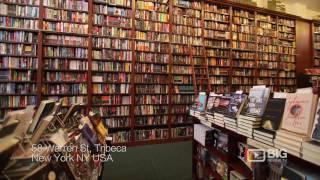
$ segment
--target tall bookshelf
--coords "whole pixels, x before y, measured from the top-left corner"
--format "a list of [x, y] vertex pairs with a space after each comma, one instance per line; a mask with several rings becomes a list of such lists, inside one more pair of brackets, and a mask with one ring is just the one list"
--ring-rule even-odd
[[320, 65], [320, 22], [314, 22], [313, 25], [312, 30], [313, 28], [313, 49], [314, 47], [313, 54], [314, 61], [313, 64], [314, 66], [319, 67]]
[[[173, 0], [79, 0], [72, 1], [32, 0], [0, 0], [1, 9], [9, 9], [0, 12], [0, 55], [0, 106], [1, 118], [9, 110], [22, 108], [29, 104], [39, 104], [40, 100], [64, 98], [64, 109], [76, 102], [87, 103], [86, 109], [101, 113], [116, 143], [142, 144], [147, 142], [164, 142], [191, 138], [192, 133], [192, 119], [188, 118], [188, 110], [194, 99], [194, 90], [211, 91], [218, 93], [231, 92], [242, 89], [247, 92], [253, 84], [267, 84], [275, 90], [290, 91], [295, 90], [295, 17], [236, 4], [219, 1]], [[204, 77], [208, 69], [209, 87], [200, 89], [200, 82]], [[193, 75], [199, 80], [194, 88]], [[17, 12], [14, 8], [20, 8]]]
[[118, 2], [93, 0], [93, 5], [92, 52], [92, 107], [93, 111], [100, 113], [105, 120], [106, 124], [110, 129], [110, 133], [116, 143], [123, 143], [131, 141], [131, 122], [130, 111], [132, 100], [130, 95], [132, 86], [132, 78], [131, 74], [132, 70], [133, 51], [132, 36], [132, 17], [133, 13], [131, 0]]
[[204, 3], [204, 18], [204, 35], [203, 33], [204, 38], [203, 42], [205, 47], [206, 52], [205, 52], [208, 60], [209, 78], [209, 83], [211, 87], [211, 90], [217, 93], [230, 92], [230, 77], [231, 63], [230, 59], [231, 47], [230, 27], [231, 22], [230, 7], [226, 6], [217, 5], [212, 3]]
[[42, 99], [51, 99], [56, 100], [63, 99], [62, 106], [66, 112], [68, 107], [75, 103], [88, 103], [87, 93], [88, 95], [88, 43], [89, 45], [88, 30], [88, 1], [84, 0], [70, 1], [70, 2], [59, 0], [60, 1], [43, 0], [42, 11], [43, 31], [42, 37], [43, 41], [42, 47], [43, 53], [42, 61], [43, 65], [42, 94]]
[[279, 56], [279, 90], [282, 91], [287, 92], [291, 92], [295, 90], [296, 88], [296, 39], [295, 32], [296, 34], [295, 24], [295, 20], [284, 18], [278, 17], [278, 34]]
[[262, 13], [257, 13], [256, 17], [257, 31], [257, 71], [258, 69], [257, 76], [257, 84], [262, 85], [268, 85], [273, 92], [278, 90], [278, 52], [277, 29], [277, 18], [278, 17]]
[[232, 79], [232, 87], [231, 91], [233, 92], [237, 90], [242, 90], [247, 93], [251, 87], [256, 84], [255, 79], [255, 72], [256, 64], [255, 60], [256, 56], [256, 29], [255, 12], [251, 10], [247, 10], [243, 9], [233, 8], [232, 15], [232, 24], [231, 28], [232, 32], [232, 49], [231, 53], [232, 63], [232, 73], [231, 71]]
[[37, 55], [39, 28], [39, 0], [35, 0], [29, 2], [21, 1], [17, 2], [11, 1], [1, 1], [0, 4], [0, 80], [0, 117], [2, 117], [9, 111], [23, 108], [29, 105], [35, 105], [37, 102], [37, 72], [39, 60]]
[[135, 13], [135, 55], [136, 59], [135, 66], [135, 84], [134, 131], [134, 135], [135, 141], [158, 140], [168, 139], [169, 137], [168, 119], [169, 115], [169, 74], [170, 40], [169, 17], [169, 4], [167, 0], [156, 0], [152, 1], [136, 0]]

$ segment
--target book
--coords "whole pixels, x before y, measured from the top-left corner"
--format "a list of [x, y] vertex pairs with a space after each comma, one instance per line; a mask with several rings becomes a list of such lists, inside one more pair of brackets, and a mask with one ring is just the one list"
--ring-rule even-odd
[[270, 89], [265, 87], [266, 86], [253, 86], [255, 87], [251, 88], [249, 94], [248, 99], [243, 108], [241, 112], [241, 116], [242, 115], [257, 117], [261, 117], [263, 114], [265, 110], [266, 105], [269, 98], [270, 93]]
[[271, 100], [270, 98], [267, 104], [265, 112], [263, 113], [262, 120], [262, 127], [266, 129], [275, 131], [279, 129], [284, 111], [286, 99], [276, 99], [272, 98]]
[[51, 114], [55, 106], [55, 101], [49, 100], [43, 100], [45, 101], [41, 101], [41, 102], [36, 112], [35, 112], [33, 120], [29, 127], [29, 128], [28, 132], [31, 133], [35, 132], [34, 131], [37, 127], [41, 120], [45, 117]]
[[207, 103], [206, 108], [208, 114], [213, 114], [214, 112], [215, 107], [217, 107], [219, 103], [218, 104], [218, 100], [216, 100], [219, 96], [223, 96], [221, 95], [215, 94], [214, 92], [210, 92]]
[[35, 130], [31, 138], [31, 143], [33, 144], [37, 144], [40, 138], [43, 134], [51, 122], [54, 118], [54, 116], [50, 115], [45, 117], [44, 117], [42, 121], [40, 122], [38, 127]]
[[243, 175], [238, 172], [234, 170], [230, 171], [230, 180], [245, 180], [246, 179]]
[[312, 139], [320, 142], [320, 100], [318, 100], [317, 108], [314, 120], [314, 121], [311, 137]]
[[314, 117], [317, 100], [317, 96], [312, 94], [313, 93], [290, 93], [292, 94], [287, 94], [287, 97], [283, 119], [281, 126], [281, 128], [298, 134], [310, 136], [311, 134]]
[[243, 94], [234, 93], [231, 95], [230, 102], [228, 108], [228, 109], [225, 114], [225, 116], [233, 118], [237, 118], [239, 115], [243, 107], [245, 101], [247, 97], [247, 95]]

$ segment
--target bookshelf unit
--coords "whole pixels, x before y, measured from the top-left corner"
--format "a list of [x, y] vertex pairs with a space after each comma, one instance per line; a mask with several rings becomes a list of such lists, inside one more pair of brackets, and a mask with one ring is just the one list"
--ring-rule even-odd
[[88, 95], [88, 47], [89, 43], [88, 32], [88, 1], [84, 0], [80, 0], [67, 2], [60, 0], [59, 1], [43, 0], [42, 11], [43, 15], [42, 19], [43, 23], [42, 42], [43, 55], [42, 60], [43, 65], [42, 94], [42, 99], [52, 99], [57, 100], [62, 98], [63, 100], [62, 106], [65, 112], [73, 103], [88, 103], [87, 93]]
[[291, 19], [284, 18], [278, 17], [278, 30], [279, 58], [279, 77], [278, 75], [279, 83], [279, 90], [281, 91], [290, 92], [295, 90], [296, 88], [296, 36], [295, 21]]
[[132, 3], [130, 0], [117, 3], [110, 1], [93, 0], [93, 1], [92, 46], [92, 72], [92, 110], [100, 113], [105, 121], [110, 130], [110, 133], [113, 138], [115, 143], [125, 143], [131, 141], [131, 116], [130, 118], [131, 104], [132, 100], [130, 95], [132, 86], [132, 78], [131, 74], [132, 70], [133, 53], [132, 28]]
[[169, 4], [167, 0], [154, 0], [150, 1], [140, 0], [136, 0], [135, 5], [135, 63], [134, 67], [135, 79], [135, 87], [134, 128], [134, 135], [135, 141], [158, 140], [169, 139], [169, 134], [168, 122], [169, 112], [169, 67], [170, 49], [169, 8]]
[[232, 79], [232, 86], [231, 91], [233, 92], [237, 90], [242, 90], [247, 93], [251, 87], [256, 84], [255, 79], [255, 70], [256, 64], [255, 60], [256, 56], [256, 28], [255, 13], [254, 11], [235, 8], [233, 8], [232, 15], [232, 23], [231, 27], [232, 33], [232, 49], [231, 53], [232, 63], [232, 73], [231, 71]]
[[257, 31], [257, 84], [262, 85], [264, 84], [269, 85], [272, 91], [277, 91], [278, 79], [278, 52], [277, 29], [277, 18], [278, 17], [262, 13], [257, 13], [256, 17]]
[[319, 67], [320, 65], [320, 22], [313, 22], [312, 32], [313, 34], [313, 61], [314, 59], [313, 64], [314, 66]]
[[[86, 109], [101, 113], [116, 143], [124, 143], [132, 145], [148, 143], [167, 142], [191, 138], [192, 120], [187, 114], [190, 106], [193, 102], [195, 90], [200, 90], [199, 84], [207, 84], [197, 82], [194, 88], [193, 73], [201, 82], [207, 70], [209, 78], [208, 86], [200, 91], [213, 91], [218, 93], [229, 92], [242, 89], [246, 92], [251, 85], [260, 84], [270, 84], [274, 90], [291, 91], [295, 88], [295, 37], [295, 16], [270, 11], [230, 2], [212, 0], [208, 1], [162, 0], [93, 0], [59, 1], [47, 0], [0, 0], [0, 6], [27, 7], [31, 14], [14, 14], [4, 11], [0, 13], [0, 38], [1, 42], [0, 81], [0, 119], [9, 110], [22, 108], [29, 104], [38, 104], [41, 100], [63, 98], [65, 110], [72, 102], [83, 102], [87, 104]], [[150, 134], [149, 139], [142, 139], [137, 137]], [[18, 47], [13, 51], [6, 46]], [[262, 32], [267, 32], [272, 34], [267, 36]], [[13, 77], [7, 78], [9, 71]], [[16, 18], [20, 21], [8, 21]], [[154, 138], [159, 134], [161, 138]], [[12, 103], [9, 107], [8, 102]]]
[[39, 30], [39, 0], [29, 1], [30, 2], [21, 1], [18, 3], [14, 3], [11, 1], [1, 1], [0, 4], [0, 51], [0, 117], [2, 117], [9, 111], [23, 108], [28, 105], [35, 105], [37, 102], [37, 74], [39, 59], [37, 55]]
[[[194, 89], [192, 73], [192, 65], [193, 59], [191, 56], [191, 51], [193, 51], [193, 48], [199, 48], [199, 41], [201, 41], [201, 19], [200, 2], [192, 1], [180, 1], [175, 0], [171, 2], [172, 13], [171, 20], [171, 35], [172, 71], [172, 84], [173, 90], [171, 98], [171, 123], [176, 128], [171, 131], [180, 131], [181, 126], [187, 125], [193, 123], [187, 116], [188, 111], [189, 107], [192, 103], [194, 96]], [[179, 137], [179, 133], [172, 132], [172, 137]]]
[[231, 65], [230, 56], [231, 51], [230, 44], [231, 46], [230, 29], [231, 25], [230, 16], [231, 18], [230, 12], [231, 8], [227, 6], [222, 6], [207, 2], [205, 2], [203, 7], [204, 31], [203, 38], [204, 38], [203, 42], [205, 47], [206, 52], [205, 53], [207, 57], [208, 61], [209, 78], [209, 82], [212, 91], [219, 93], [230, 92], [230, 70]]

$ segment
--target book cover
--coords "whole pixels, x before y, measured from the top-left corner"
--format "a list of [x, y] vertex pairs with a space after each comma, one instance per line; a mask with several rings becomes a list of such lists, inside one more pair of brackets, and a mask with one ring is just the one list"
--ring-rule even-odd
[[314, 121], [312, 133], [311, 137], [312, 139], [317, 141], [320, 142], [320, 102], [318, 99], [318, 103], [316, 112]]
[[263, 115], [265, 108], [267, 102], [270, 94], [270, 89], [268, 88], [258, 86], [250, 89], [249, 95], [247, 100], [241, 112], [242, 115], [249, 116], [260, 117]]
[[247, 95], [243, 94], [237, 94], [235, 93], [231, 95], [230, 102], [227, 110], [225, 115], [229, 117], [234, 118], [238, 117], [239, 114], [242, 108], [247, 97]]
[[266, 129], [275, 131], [279, 129], [284, 111], [286, 99], [269, 99], [268, 103], [267, 104], [266, 109], [262, 117], [262, 126], [265, 130]]
[[201, 112], [205, 111], [206, 102], [207, 98], [207, 96], [205, 92], [200, 92], [198, 98], [197, 106], [196, 107], [198, 111], [203, 111]]
[[208, 98], [206, 109], [207, 109], [207, 113], [212, 114], [213, 114], [216, 107], [218, 107], [219, 103], [219, 101], [218, 97], [222, 96], [217, 94], [216, 94], [212, 92], [211, 92]]
[[287, 95], [287, 101], [286, 99], [285, 109], [281, 126], [281, 128], [292, 132], [304, 135], [310, 135], [311, 133], [313, 122], [314, 116], [313, 112], [314, 112], [316, 107], [312, 106], [314, 105], [314, 95], [311, 93], [292, 93]]

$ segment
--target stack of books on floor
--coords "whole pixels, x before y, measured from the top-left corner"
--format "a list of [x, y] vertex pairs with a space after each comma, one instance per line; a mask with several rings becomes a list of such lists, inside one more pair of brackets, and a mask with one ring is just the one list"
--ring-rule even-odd
[[302, 157], [303, 159], [318, 165], [320, 166], [320, 158], [319, 154], [320, 150], [320, 142], [314, 141], [306, 141], [302, 143]]
[[249, 95], [247, 101], [246, 101], [239, 117], [238, 120], [237, 132], [247, 137], [252, 138], [253, 132], [253, 130], [261, 127], [261, 118], [263, 114], [270, 95], [270, 89], [265, 86], [254, 86], [254, 87], [250, 89]]

